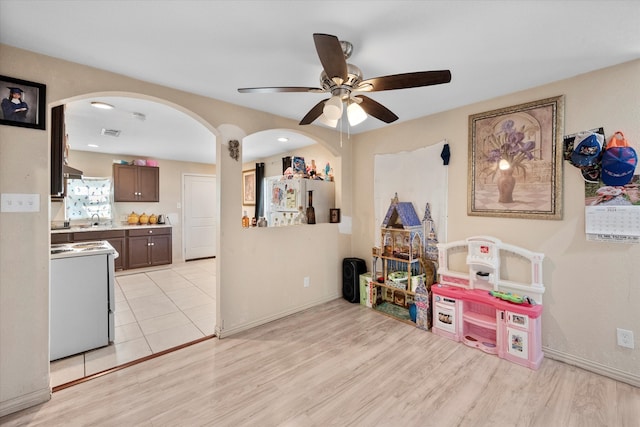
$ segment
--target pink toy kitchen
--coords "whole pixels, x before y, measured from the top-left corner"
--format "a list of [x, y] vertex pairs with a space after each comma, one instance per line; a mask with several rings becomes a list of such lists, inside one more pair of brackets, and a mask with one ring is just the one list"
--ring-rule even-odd
[[439, 269], [440, 283], [431, 287], [433, 299], [433, 333], [532, 369], [538, 369], [542, 361], [541, 334], [542, 296], [545, 289], [542, 283], [542, 262], [545, 254], [532, 252], [526, 249], [504, 243], [495, 238], [487, 236], [477, 236], [454, 242], [438, 245]]

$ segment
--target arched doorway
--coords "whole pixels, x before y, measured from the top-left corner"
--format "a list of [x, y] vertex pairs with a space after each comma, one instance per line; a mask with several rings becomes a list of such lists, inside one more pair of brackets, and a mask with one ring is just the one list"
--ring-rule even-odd
[[[80, 96], [62, 101], [66, 108], [65, 124], [69, 145], [68, 161], [76, 168], [84, 171], [84, 176], [111, 177], [112, 165], [116, 162], [138, 159], [152, 159], [158, 162], [160, 171], [160, 199], [156, 202], [139, 203], [135, 202], [122, 203], [113, 201], [113, 217], [101, 219], [115, 229], [123, 226], [130, 212], [162, 215], [172, 232], [172, 264], [129, 270], [125, 261], [125, 269], [116, 273], [115, 340], [110, 345], [56, 361], [51, 363], [51, 385], [55, 388], [86, 377], [138, 362], [186, 344], [213, 336], [215, 330], [217, 290], [215, 260], [205, 260], [188, 264], [184, 262], [183, 231], [186, 226], [182, 212], [189, 199], [184, 198], [183, 175], [215, 176], [216, 130], [194, 114], [179, 106], [162, 100], [132, 93], [100, 93]], [[52, 201], [50, 212], [52, 224], [67, 219], [66, 199]], [[115, 107], [110, 110], [98, 110], [91, 106], [91, 102], [100, 102]], [[125, 246], [123, 256], [130, 256]], [[80, 224], [79, 220], [70, 226]]]

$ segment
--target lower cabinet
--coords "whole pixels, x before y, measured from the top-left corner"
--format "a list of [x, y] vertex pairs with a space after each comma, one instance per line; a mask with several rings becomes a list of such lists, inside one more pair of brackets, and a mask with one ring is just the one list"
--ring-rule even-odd
[[[115, 266], [115, 270], [122, 270], [127, 268], [126, 261], [126, 248], [125, 241], [126, 237], [125, 230], [106, 230], [102, 231], [97, 231], [77, 232], [73, 233], [73, 242], [86, 241], [106, 240], [112, 245], [119, 255], [114, 261]], [[53, 236], [52, 238], [52, 244], [53, 242]]]
[[167, 264], [172, 264], [172, 227], [158, 227], [154, 228], [126, 229], [59, 233], [51, 233], [51, 244], [68, 243], [84, 241], [107, 240], [120, 255], [115, 260], [115, 270], [123, 270]]
[[136, 268], [167, 264], [172, 263], [172, 241], [171, 228], [165, 228], [130, 230], [127, 231], [128, 236], [127, 241], [127, 255], [128, 268]]

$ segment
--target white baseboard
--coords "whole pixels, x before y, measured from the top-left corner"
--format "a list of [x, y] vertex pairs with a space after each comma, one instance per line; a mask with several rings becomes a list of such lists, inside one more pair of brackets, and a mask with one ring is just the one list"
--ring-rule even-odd
[[547, 347], [543, 347], [543, 350], [545, 357], [572, 365], [603, 376], [622, 382], [629, 384], [636, 387], [640, 387], [640, 376], [636, 375], [608, 366], [572, 355], [555, 350]]
[[38, 390], [6, 401], [0, 402], [0, 417], [11, 414], [30, 407], [49, 401], [51, 398], [51, 388], [46, 388], [44, 389]]
[[255, 320], [251, 322], [235, 326], [229, 329], [216, 328], [216, 335], [220, 338], [227, 337], [240, 332], [280, 319], [318, 305], [334, 300], [343, 296], [340, 294], [335, 294], [333, 295], [326, 296], [319, 300], [314, 301], [295, 307], [290, 308], [281, 312], [273, 314], [269, 316]]

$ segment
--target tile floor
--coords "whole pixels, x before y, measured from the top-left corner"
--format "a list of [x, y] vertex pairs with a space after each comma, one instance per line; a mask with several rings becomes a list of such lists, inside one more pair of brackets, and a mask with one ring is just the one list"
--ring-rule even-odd
[[205, 336], [214, 334], [215, 322], [215, 294], [216, 282], [215, 259], [208, 259], [175, 264], [163, 268], [146, 271], [132, 270], [116, 273], [116, 287], [115, 338], [113, 344], [81, 354], [52, 362], [50, 366], [52, 387], [94, 374]]

